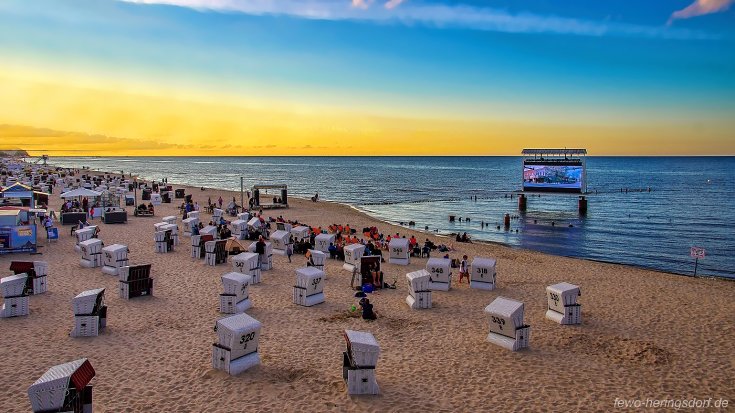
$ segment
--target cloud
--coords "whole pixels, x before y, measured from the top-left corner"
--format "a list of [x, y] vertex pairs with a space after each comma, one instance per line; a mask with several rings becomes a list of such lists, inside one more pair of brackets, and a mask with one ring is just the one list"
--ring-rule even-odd
[[340, 21], [344, 20], [409, 25], [420, 25], [438, 28], [459, 28], [471, 30], [503, 32], [510, 33], [545, 33], [590, 36], [615, 36], [686, 39], [711, 39], [717, 37], [701, 32], [678, 28], [639, 25], [602, 21], [595, 21], [548, 15], [529, 13], [511, 13], [505, 10], [454, 3], [448, 4], [425, 2], [408, 3], [404, 0], [387, 0], [383, 7], [369, 7], [376, 0], [117, 0], [130, 3], [171, 5], [205, 11], [235, 12], [253, 15], [281, 15], [309, 19]]
[[387, 9], [392, 9], [398, 6], [405, 1], [403, 0], [390, 0], [386, 2], [384, 6]]
[[368, 8], [373, 1], [374, 0], [352, 0], [352, 7], [363, 9], [368, 9]]
[[695, 0], [692, 4], [681, 10], [675, 11], [671, 16], [669, 20], [669, 24], [678, 19], [686, 19], [699, 16], [721, 12], [726, 11], [732, 4], [734, 0]]
[[53, 155], [57, 153], [84, 152], [90, 153], [116, 151], [142, 151], [180, 149], [195, 149], [193, 145], [181, 145], [143, 139], [125, 138], [99, 134], [94, 134], [72, 131], [64, 131], [52, 129], [21, 125], [0, 124], [0, 137], [3, 143], [20, 147], [29, 151], [39, 151]]

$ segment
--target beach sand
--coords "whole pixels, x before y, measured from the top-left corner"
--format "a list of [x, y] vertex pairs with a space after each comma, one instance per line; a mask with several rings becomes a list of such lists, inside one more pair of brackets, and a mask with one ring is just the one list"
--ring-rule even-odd
[[[452, 243], [458, 250], [451, 253], [452, 258], [483, 256], [497, 258], [498, 288], [492, 292], [469, 289], [467, 284], [456, 284], [456, 269], [451, 292], [433, 292], [434, 309], [413, 311], [407, 307], [405, 274], [425, 267], [426, 259], [412, 258], [410, 266], [384, 265], [386, 282], [398, 281], [398, 288], [369, 295], [381, 317], [375, 322], [366, 322], [347, 310], [358, 301], [349, 287], [351, 276], [338, 261], [327, 259], [326, 303], [308, 308], [291, 304], [295, 269], [306, 264], [303, 256], [295, 255], [291, 264], [282, 256], [274, 255], [274, 269], [263, 273], [263, 283], [249, 287], [253, 307], [246, 312], [263, 323], [259, 347], [263, 364], [234, 377], [211, 367], [214, 322], [219, 318], [220, 276], [231, 270], [231, 264], [212, 267], [191, 258], [186, 236], [173, 254], [154, 254], [153, 225], [167, 215], [176, 215], [180, 200], [157, 207], [155, 218], [130, 217], [127, 225], [101, 225], [100, 238], [108, 245], [119, 243], [129, 245], [131, 264], [153, 263], [154, 296], [126, 301], [117, 297], [118, 278], [81, 267], [68, 226], [62, 227], [60, 241], [43, 247], [41, 256], [15, 255], [0, 256], [1, 274], [8, 275], [11, 260], [44, 260], [49, 262], [49, 293], [30, 297], [30, 316], [0, 320], [0, 373], [5, 383], [0, 391], [0, 412], [30, 412], [26, 389], [51, 366], [83, 357], [89, 358], [97, 373], [94, 383], [94, 412], [229, 412], [256, 409], [262, 411], [559, 411], [563, 410], [612, 411], [616, 399], [728, 399], [734, 404], [735, 350], [735, 283], [721, 280], [692, 278], [630, 267], [554, 256], [490, 244], [460, 244], [429, 234], [436, 243]], [[382, 347], [377, 368], [379, 396], [348, 396], [342, 376], [343, 329], [372, 331]], [[525, 302], [525, 322], [531, 326], [530, 348], [513, 353], [485, 341], [489, 326], [483, 308], [499, 295]], [[376, 225], [383, 233], [415, 234], [422, 242], [428, 235], [380, 222], [345, 205], [291, 199], [291, 208], [264, 212], [324, 227], [332, 223], [349, 223], [353, 229]], [[73, 322], [71, 299], [82, 290], [105, 287], [109, 314], [106, 331], [94, 338], [69, 338]], [[545, 286], [563, 281], [580, 285], [583, 322], [578, 326], [561, 326], [545, 319]], [[239, 199], [239, 194], [186, 188], [201, 205], [208, 198]], [[52, 207], [59, 209], [58, 193], [52, 196]]]

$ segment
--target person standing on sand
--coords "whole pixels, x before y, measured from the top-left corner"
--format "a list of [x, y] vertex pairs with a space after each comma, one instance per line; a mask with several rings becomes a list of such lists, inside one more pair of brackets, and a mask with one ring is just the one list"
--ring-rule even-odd
[[258, 241], [257, 241], [255, 249], [255, 253], [258, 254], [258, 262], [259, 266], [260, 266], [262, 262], [262, 258], [265, 253], [265, 246], [264, 237], [260, 236]]
[[292, 236], [289, 242], [286, 246], [286, 253], [288, 260], [289, 263], [291, 263], [291, 257], [293, 254], [293, 239]]
[[468, 263], [467, 261], [468, 257], [467, 255], [463, 255], [462, 261], [460, 262], [459, 271], [459, 283], [463, 283], [462, 282], [463, 277], [466, 277], [469, 284], [470, 281], [468, 269]]
[[218, 204], [220, 209], [222, 209], [223, 201], [222, 197], [220, 196], [218, 199]]

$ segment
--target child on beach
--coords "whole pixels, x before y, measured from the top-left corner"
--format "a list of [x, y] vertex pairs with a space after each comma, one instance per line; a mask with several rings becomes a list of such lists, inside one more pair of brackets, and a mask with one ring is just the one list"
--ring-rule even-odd
[[362, 309], [362, 318], [366, 320], [377, 320], [377, 315], [373, 309], [373, 304], [371, 304], [368, 298], [362, 298], [359, 303]]
[[468, 269], [468, 263], [467, 261], [468, 257], [467, 255], [463, 255], [462, 261], [460, 262], [459, 275], [459, 283], [462, 283], [462, 279], [466, 276], [468, 283], [470, 281]]
[[287, 245], [286, 246], [286, 253], [288, 260], [289, 263], [291, 263], [291, 257], [293, 254], [293, 244], [294, 242], [292, 234], [289, 238], [289, 241]]

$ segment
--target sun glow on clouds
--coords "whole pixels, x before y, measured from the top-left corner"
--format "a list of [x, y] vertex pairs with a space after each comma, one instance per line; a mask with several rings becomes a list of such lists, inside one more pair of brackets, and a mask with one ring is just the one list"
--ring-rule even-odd
[[726, 11], [732, 4], [734, 0], [695, 0], [692, 4], [681, 10], [675, 12], [670, 16], [669, 24], [678, 19], [686, 19], [694, 17]]

